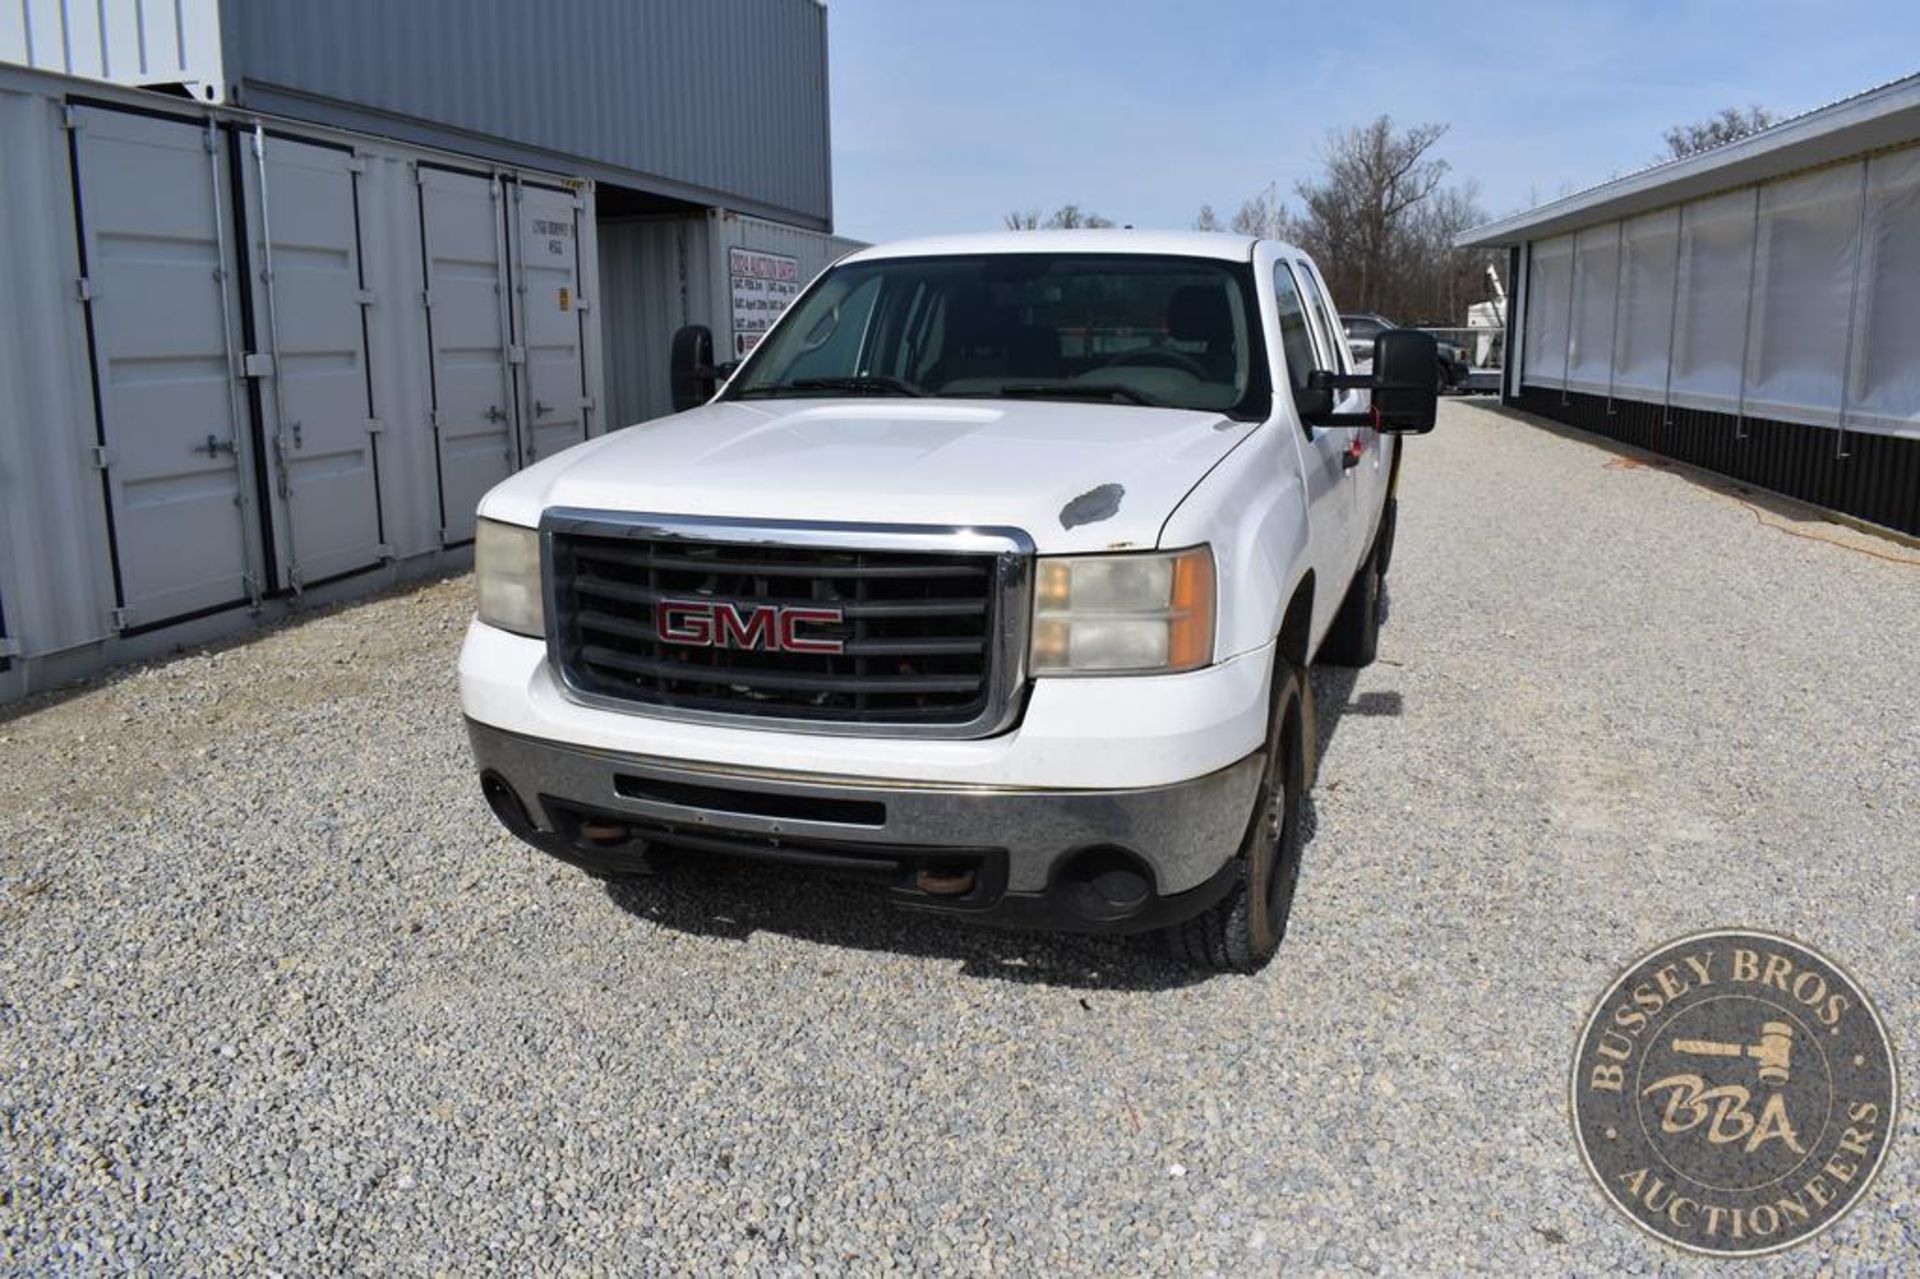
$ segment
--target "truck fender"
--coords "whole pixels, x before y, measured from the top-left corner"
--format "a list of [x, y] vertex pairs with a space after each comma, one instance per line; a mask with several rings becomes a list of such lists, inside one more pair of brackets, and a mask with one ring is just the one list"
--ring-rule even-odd
[[1245, 446], [1235, 449], [1188, 493], [1163, 526], [1159, 545], [1170, 549], [1207, 543], [1215, 548], [1219, 611], [1216, 651], [1219, 661], [1267, 647], [1280, 633], [1288, 607], [1309, 571], [1310, 532], [1304, 483], [1296, 451], [1280, 447], [1289, 444], [1279, 423], [1270, 423], [1255, 431]]

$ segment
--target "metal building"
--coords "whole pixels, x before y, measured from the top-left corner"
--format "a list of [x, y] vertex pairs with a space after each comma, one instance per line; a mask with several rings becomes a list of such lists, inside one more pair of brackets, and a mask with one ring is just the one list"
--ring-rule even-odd
[[1735, 143], [1640, 172], [1475, 230], [1459, 240], [1464, 247], [1511, 246], [1514, 295], [1510, 311], [1504, 397], [1510, 404], [1894, 530], [1920, 535], [1920, 266], [1920, 75], [1812, 111]]
[[[516, 468], [592, 435], [669, 411], [666, 355], [676, 326], [701, 321], [741, 351], [810, 276], [855, 245], [829, 235], [823, 11], [813, 0], [660, 3], [313, 5], [257, 0], [18, 0], [15, 26], [0, 0], [0, 57], [53, 65], [58, 73], [0, 64], [0, 482], [0, 702], [120, 662], [195, 644], [309, 603], [334, 601], [465, 562], [477, 497]], [[147, 84], [147, 89], [73, 78], [66, 70]]]

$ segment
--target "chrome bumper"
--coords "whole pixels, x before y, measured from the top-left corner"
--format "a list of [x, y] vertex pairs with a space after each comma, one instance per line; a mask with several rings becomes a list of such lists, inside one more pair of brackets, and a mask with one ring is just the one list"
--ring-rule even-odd
[[606, 865], [624, 851], [577, 838], [582, 820], [623, 822], [635, 833], [630, 858], [655, 845], [837, 865], [867, 857], [905, 864], [974, 864], [993, 869], [975, 900], [913, 904], [990, 913], [1002, 897], [1043, 898], [1058, 887], [1062, 869], [1090, 850], [1122, 850], [1150, 879], [1150, 904], [1194, 894], [1215, 885], [1241, 843], [1252, 809], [1263, 757], [1257, 753], [1203, 777], [1159, 787], [1108, 791], [923, 786], [876, 779], [758, 772], [607, 752], [505, 732], [469, 719], [468, 729], [476, 762], [493, 809], [516, 834], [552, 854], [593, 868]]

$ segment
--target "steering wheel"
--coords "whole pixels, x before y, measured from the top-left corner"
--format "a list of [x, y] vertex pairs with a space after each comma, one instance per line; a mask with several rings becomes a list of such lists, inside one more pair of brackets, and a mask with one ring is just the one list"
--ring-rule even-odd
[[1138, 350], [1124, 352], [1109, 360], [1104, 367], [1117, 367], [1129, 365], [1140, 365], [1166, 367], [1181, 369], [1204, 381], [1211, 377], [1207, 369], [1196, 359], [1182, 352], [1166, 348], [1143, 348]]

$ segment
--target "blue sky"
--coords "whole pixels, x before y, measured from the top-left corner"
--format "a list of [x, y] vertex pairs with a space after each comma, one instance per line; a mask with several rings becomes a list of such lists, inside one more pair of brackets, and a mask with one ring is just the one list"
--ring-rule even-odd
[[1623, 3], [1375, 3], [1311, 5], [1243, 0], [1102, 0], [830, 0], [829, 13], [836, 230], [865, 240], [997, 227], [1007, 210], [1074, 201], [1126, 224], [1186, 227], [1204, 200], [1225, 215], [1270, 181], [1289, 191], [1295, 178], [1312, 173], [1328, 130], [1388, 113], [1398, 121], [1450, 123], [1437, 153], [1481, 185], [1481, 203], [1496, 216], [1642, 166], [1662, 151], [1662, 130], [1731, 105], [1759, 104], [1786, 115], [1920, 69], [1920, 5], [1870, 2]]

